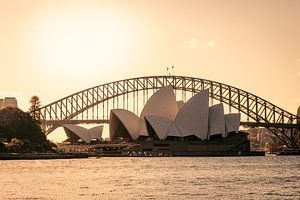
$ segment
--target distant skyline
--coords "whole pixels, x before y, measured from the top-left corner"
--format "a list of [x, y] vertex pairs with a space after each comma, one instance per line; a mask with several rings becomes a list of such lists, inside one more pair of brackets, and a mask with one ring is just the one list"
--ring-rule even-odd
[[112, 81], [140, 76], [157, 75], [167, 75], [167, 67], [175, 66], [173, 74], [190, 76], [214, 80], [234, 86], [255, 94], [295, 114], [300, 102], [300, 1], [294, 0], [281, 0], [249, 1], [227, 0], [151, 1], [72, 1], [62, 0], [58, 1], [18, 0], [0, 0], [0, 98], [7, 96], [13, 96], [17, 97], [20, 109], [28, 110], [30, 96], [38, 95], [44, 105], [81, 90]]

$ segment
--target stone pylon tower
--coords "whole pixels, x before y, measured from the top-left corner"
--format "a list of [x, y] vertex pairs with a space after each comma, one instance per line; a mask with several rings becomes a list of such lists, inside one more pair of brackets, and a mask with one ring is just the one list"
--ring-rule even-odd
[[18, 108], [18, 106], [17, 99], [14, 97], [5, 97], [4, 99], [0, 99], [0, 110], [8, 107]]

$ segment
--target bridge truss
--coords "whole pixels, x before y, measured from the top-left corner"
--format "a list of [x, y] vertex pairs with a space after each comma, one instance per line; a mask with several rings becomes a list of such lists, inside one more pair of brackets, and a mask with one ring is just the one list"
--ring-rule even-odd
[[127, 109], [137, 114], [141, 111], [148, 99], [155, 91], [164, 86], [171, 85], [175, 92], [176, 96], [185, 101], [193, 95], [204, 89], [209, 89], [209, 93], [211, 104], [215, 101], [224, 103], [227, 107], [228, 112], [241, 112], [243, 121], [240, 124], [256, 127], [265, 127], [276, 136], [281, 141], [289, 147], [294, 148], [298, 146], [295, 140], [295, 136], [300, 129], [300, 125], [297, 122], [297, 116], [288, 112], [269, 102], [255, 95], [238, 88], [214, 81], [199, 78], [180, 76], [148, 76], [128, 79], [107, 83], [78, 92], [68, 96], [42, 107], [36, 111], [38, 115], [44, 130], [47, 135], [57, 128], [67, 123], [77, 123], [81, 122], [86, 123], [105, 123], [109, 122], [109, 118], [110, 110], [117, 108]]

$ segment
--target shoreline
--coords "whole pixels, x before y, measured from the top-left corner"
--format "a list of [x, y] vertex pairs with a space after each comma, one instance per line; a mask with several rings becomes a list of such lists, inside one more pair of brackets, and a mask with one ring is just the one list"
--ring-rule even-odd
[[134, 154], [126, 154], [119, 152], [115, 152], [113, 153], [104, 153], [94, 154], [92, 155], [88, 153], [68, 153], [64, 154], [58, 153], [0, 153], [0, 160], [39, 160], [44, 159], [42, 160], [53, 159], [78, 159], [95, 157], [99, 158], [104, 157], [245, 157], [254, 156], [252, 157], [261, 156], [265, 156], [265, 152], [246, 152], [239, 154], [219, 152], [207, 152], [205, 153], [201, 152], [193, 153], [193, 154], [185, 152], [176, 152], [163, 155], [157, 154], [158, 155], [148, 152], [145, 155], [144, 153], [138, 154], [140, 153]]
[[69, 159], [86, 158], [90, 157], [86, 154], [84, 153], [69, 153], [65, 154], [53, 153], [0, 153], [0, 160], [30, 160], [49, 159]]

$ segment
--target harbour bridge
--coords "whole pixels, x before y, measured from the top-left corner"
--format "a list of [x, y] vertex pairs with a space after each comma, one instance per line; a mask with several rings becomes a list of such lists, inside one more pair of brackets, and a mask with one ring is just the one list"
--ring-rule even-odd
[[265, 127], [289, 148], [299, 148], [299, 144], [296, 142], [295, 137], [299, 133], [300, 129], [299, 118], [295, 115], [251, 93], [235, 87], [215, 81], [192, 77], [180, 76], [148, 76], [126, 79], [107, 83], [83, 90], [65, 97], [42, 107], [35, 111], [41, 122], [42, 127], [47, 135], [64, 124], [70, 123], [74, 124], [85, 123], [109, 123], [109, 118], [110, 110], [118, 108], [127, 109], [138, 115], [151, 95], [160, 88], [166, 86], [171, 85], [175, 92], [176, 98], [185, 101], [195, 94], [205, 89], [209, 89], [210, 104], [214, 104], [214, 101], [223, 103], [225, 108], [229, 112], [237, 112], [241, 113], [241, 125], [252, 127]]

